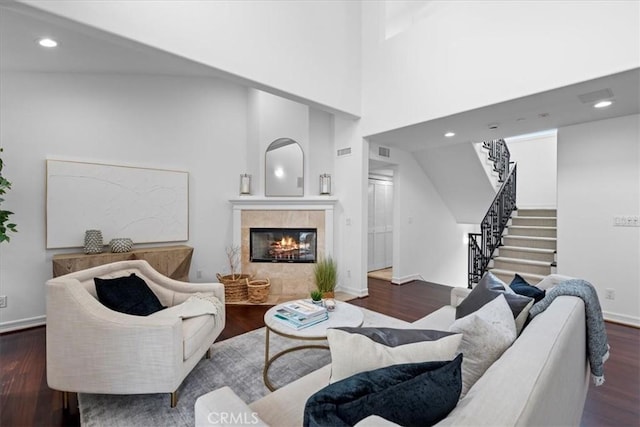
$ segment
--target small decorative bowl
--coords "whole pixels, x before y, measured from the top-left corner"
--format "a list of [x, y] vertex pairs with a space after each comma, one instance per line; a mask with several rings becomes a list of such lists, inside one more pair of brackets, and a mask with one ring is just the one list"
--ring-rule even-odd
[[115, 238], [110, 241], [110, 249], [112, 253], [123, 253], [131, 251], [133, 244], [132, 239], [128, 238]]

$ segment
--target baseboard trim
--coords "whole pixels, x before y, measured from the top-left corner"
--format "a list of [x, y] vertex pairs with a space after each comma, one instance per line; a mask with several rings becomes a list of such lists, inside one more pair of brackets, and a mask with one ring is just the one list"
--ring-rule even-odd
[[603, 316], [604, 320], [609, 321], [614, 323], [618, 323], [627, 326], [632, 326], [630, 327], [640, 328], [640, 318], [630, 316], [621, 314], [603, 311]]
[[354, 295], [359, 298], [367, 297], [369, 295], [368, 292], [368, 288], [363, 289], [359, 289], [353, 288], [346, 286], [338, 286], [335, 291], [338, 291], [343, 292], [352, 295]]
[[46, 315], [29, 318], [12, 321], [4, 322], [0, 323], [0, 334], [34, 327], [41, 326], [46, 324]]
[[424, 278], [419, 274], [411, 274], [413, 275], [409, 275], [400, 277], [392, 277], [391, 283], [395, 285], [401, 285], [417, 280], [424, 280]]

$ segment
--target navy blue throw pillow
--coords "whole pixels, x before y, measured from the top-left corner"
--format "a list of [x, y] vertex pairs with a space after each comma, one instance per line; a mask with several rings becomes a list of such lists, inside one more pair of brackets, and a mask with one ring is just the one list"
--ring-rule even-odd
[[109, 279], [94, 278], [94, 281], [98, 298], [101, 303], [112, 310], [132, 315], [145, 316], [161, 310], [165, 308], [143, 279], [132, 273], [132, 275]]
[[360, 373], [329, 385], [311, 396], [306, 402], [303, 425], [306, 427], [331, 426], [339, 427], [352, 426], [370, 415], [376, 415], [403, 426], [430, 426], [445, 418], [456, 407], [462, 388], [461, 370], [462, 353], [451, 361], [446, 361], [400, 364]]
[[535, 303], [536, 303], [543, 299], [546, 293], [545, 290], [536, 287], [527, 283], [520, 275], [516, 274], [510, 285], [511, 289], [517, 294], [534, 298]]

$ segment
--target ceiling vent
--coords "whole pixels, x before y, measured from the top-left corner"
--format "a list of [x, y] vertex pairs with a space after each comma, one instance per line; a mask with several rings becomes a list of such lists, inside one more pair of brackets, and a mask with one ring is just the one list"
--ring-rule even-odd
[[613, 92], [609, 88], [603, 89], [591, 92], [584, 94], [578, 95], [578, 97], [582, 103], [587, 104], [591, 104], [605, 99], [609, 99], [614, 97]]
[[382, 157], [390, 158], [390, 148], [384, 147], [378, 147], [378, 154], [381, 158]]
[[351, 147], [347, 147], [347, 148], [338, 149], [337, 152], [337, 156], [339, 157], [344, 156], [351, 155], [352, 150]]

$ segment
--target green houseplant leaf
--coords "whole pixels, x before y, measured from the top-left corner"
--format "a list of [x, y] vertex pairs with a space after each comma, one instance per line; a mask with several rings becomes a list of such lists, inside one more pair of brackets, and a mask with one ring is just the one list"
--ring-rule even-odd
[[314, 279], [318, 290], [322, 292], [334, 292], [337, 281], [337, 264], [335, 260], [330, 257], [327, 257], [319, 260], [314, 267]]
[[310, 292], [310, 296], [313, 301], [321, 301], [322, 299], [322, 292], [318, 290], [313, 290]]
[[[17, 232], [16, 224], [9, 222], [10, 218], [9, 217], [14, 213], [7, 210], [2, 209], [2, 205], [4, 202], [4, 198], [0, 197], [0, 243], [5, 241], [9, 242], [10, 238], [8, 234], [10, 232]], [[5, 164], [0, 156], [0, 195], [6, 194], [7, 190], [11, 190], [11, 182], [2, 176], [2, 171]], [[0, 154], [4, 151], [0, 146]]]

